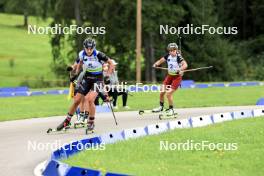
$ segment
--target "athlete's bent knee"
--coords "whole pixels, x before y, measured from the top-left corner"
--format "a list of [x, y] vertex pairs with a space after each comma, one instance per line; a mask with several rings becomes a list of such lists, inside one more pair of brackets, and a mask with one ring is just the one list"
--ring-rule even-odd
[[171, 98], [172, 97], [172, 93], [170, 92], [168, 93], [167, 94], [167, 98]]
[[164, 96], [166, 92], [164, 91], [165, 92], [160, 92], [160, 96]]

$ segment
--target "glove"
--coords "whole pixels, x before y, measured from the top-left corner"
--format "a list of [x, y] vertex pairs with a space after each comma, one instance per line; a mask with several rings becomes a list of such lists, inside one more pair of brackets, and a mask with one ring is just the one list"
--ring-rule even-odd
[[105, 76], [104, 79], [104, 84], [108, 85], [109, 84], [111, 83], [110, 78], [109, 76]]
[[184, 73], [182, 69], [181, 68], [177, 70], [176, 73], [181, 76], [183, 76]]
[[110, 102], [111, 100], [109, 96], [108, 95], [104, 95], [103, 100], [103, 102]]
[[158, 65], [154, 63], [152, 67], [157, 67]]
[[74, 79], [75, 81], [78, 75], [72, 74], [74, 75], [70, 75], [70, 82], [74, 82]]
[[68, 66], [66, 70], [69, 72], [73, 70], [74, 69], [70, 66]]
[[71, 82], [75, 85], [73, 86], [76, 86], [78, 82], [77, 81], [76, 79]]

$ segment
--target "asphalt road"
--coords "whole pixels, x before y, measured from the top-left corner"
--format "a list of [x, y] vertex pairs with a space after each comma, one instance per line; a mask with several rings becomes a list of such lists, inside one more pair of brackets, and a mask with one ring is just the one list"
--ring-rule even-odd
[[[0, 122], [0, 137], [1, 141], [0, 146], [0, 175], [18, 175], [29, 176], [33, 175], [33, 171], [37, 164], [47, 159], [50, 155], [52, 150], [69, 142], [89, 137], [85, 133], [84, 129], [69, 130], [69, 131], [56, 134], [46, 134], [46, 130], [50, 127], [56, 127], [64, 118], [64, 116], [58, 116], [54, 117], [40, 118], [21, 120], [4, 122]], [[158, 119], [158, 115], [145, 115], [143, 118], [138, 115], [138, 112], [134, 111], [128, 112], [118, 112], [116, 115], [118, 122], [118, 126], [115, 125], [113, 117], [111, 113], [101, 113], [96, 115], [96, 122], [95, 135], [102, 134], [108, 132], [116, 131], [128, 128], [139, 127], [162, 122]], [[190, 108], [178, 109], [179, 119], [193, 117], [191, 116], [207, 115], [215, 113], [228, 112], [239, 110], [262, 108], [261, 106], [236, 106], [232, 107], [218, 107], [196, 108]]]

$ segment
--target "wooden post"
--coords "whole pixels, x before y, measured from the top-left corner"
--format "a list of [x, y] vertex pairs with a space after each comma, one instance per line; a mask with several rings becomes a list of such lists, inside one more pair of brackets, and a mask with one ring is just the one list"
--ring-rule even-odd
[[137, 0], [137, 16], [136, 33], [136, 80], [138, 83], [141, 82], [141, 46], [142, 42], [141, 35], [142, 31], [141, 26], [142, 22], [141, 21], [141, 14], [142, 4], [142, 0]]

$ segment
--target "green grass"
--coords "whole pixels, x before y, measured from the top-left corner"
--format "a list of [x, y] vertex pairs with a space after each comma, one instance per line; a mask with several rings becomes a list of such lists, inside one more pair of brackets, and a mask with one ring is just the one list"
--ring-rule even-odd
[[[264, 96], [263, 87], [259, 86], [254, 87], [237, 87], [221, 88], [191, 89], [180, 89], [175, 92], [174, 99], [174, 104], [176, 108], [199, 107], [222, 106], [250, 105], [254, 105], [259, 98]], [[71, 103], [71, 102], [66, 99], [67, 95], [46, 95], [42, 96], [23, 97], [3, 98], [0, 99], [1, 103], [0, 110], [0, 121], [12, 120], [19, 119], [41, 117], [51, 116], [58, 115], [62, 115], [66, 114]], [[131, 109], [128, 110], [151, 109], [159, 105], [159, 93], [140, 93], [134, 93], [128, 97], [128, 105]], [[119, 97], [118, 102], [118, 106], [121, 107], [122, 99], [123, 98]], [[122, 108], [119, 108], [118, 111], [126, 111]]]
[[[263, 175], [264, 169], [263, 165], [264, 157], [264, 130], [263, 128], [264, 118], [259, 118], [238, 120], [201, 128], [185, 129], [179, 129], [158, 135], [149, 136], [141, 138], [105, 145], [105, 150], [88, 150], [80, 153], [63, 161], [71, 165], [76, 166], [90, 168], [100, 170], [104, 172], [108, 171], [118, 173], [124, 173], [134, 175], [156, 175], [211, 175], [220, 176], [224, 175], [241, 176], [245, 176], [250, 175], [259, 176]], [[206, 143], [225, 143], [225, 145], [230, 145], [227, 143], [236, 143], [237, 150], [210, 150], [208, 148], [204, 150], [160, 150], [160, 141], [167, 141], [170, 143], [186, 143], [189, 139], [194, 143], [200, 143], [203, 141], [209, 141]], [[230, 147], [225, 148], [230, 149]]]
[[[0, 14], [0, 76], [1, 81], [0, 83], [0, 87], [17, 86], [21, 85], [24, 81], [36, 82], [42, 77], [46, 80], [54, 80], [55, 78], [54, 74], [50, 71], [50, 65], [52, 61], [51, 48], [48, 35], [38, 35], [28, 34], [27, 28], [18, 27], [21, 26], [23, 22], [23, 16], [7, 14]], [[43, 21], [34, 17], [29, 17], [29, 24], [33, 25], [35, 24], [39, 26], [46, 26], [50, 23], [47, 21]], [[13, 61], [13, 67], [11, 66]]]
[[60, 115], [64, 115], [67, 111], [67, 110], [71, 103], [72, 102], [67, 100], [67, 95], [45, 95], [43, 96], [22, 97], [12, 98], [1, 98], [0, 117], [0, 121], [16, 120], [21, 119], [32, 118], [43, 117]]
[[[177, 90], [174, 94], [174, 105], [181, 108], [194, 107], [198, 107], [221, 106], [225, 106], [248, 105], [254, 105], [259, 98], [264, 96], [263, 87], [257, 86], [253, 87], [239, 87], [211, 88], [201, 89], [197, 88], [193, 89], [181, 89]], [[133, 97], [130, 96], [129, 106], [136, 109], [149, 109], [159, 105], [159, 93], [145, 93], [139, 92]], [[121, 104], [121, 98], [119, 102]], [[166, 103], [167, 101], [165, 96]]]

